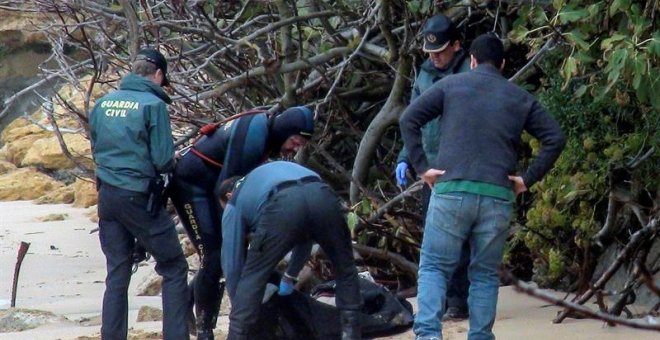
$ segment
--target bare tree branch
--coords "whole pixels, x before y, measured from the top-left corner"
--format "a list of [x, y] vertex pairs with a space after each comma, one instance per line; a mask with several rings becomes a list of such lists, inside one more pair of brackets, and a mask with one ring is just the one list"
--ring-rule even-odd
[[407, 273], [409, 277], [417, 278], [418, 266], [414, 263], [409, 261], [402, 256], [398, 254], [392, 252], [354, 243], [353, 245], [353, 249], [357, 250], [360, 255], [364, 257], [374, 257], [378, 259], [383, 260], [390, 262], [395, 266]]
[[652, 324], [641, 321], [627, 319], [618, 317], [605, 313], [597, 311], [594, 311], [580, 304], [573, 303], [553, 296], [526, 283], [519, 280], [509, 272], [501, 267], [500, 269], [500, 275], [513, 284], [514, 288], [518, 291], [560, 307], [564, 307], [566, 311], [575, 311], [580, 313], [583, 315], [593, 319], [602, 320], [610, 323], [623, 325], [633, 328], [660, 331], [660, 324]]
[[[646, 226], [636, 232], [631, 236], [630, 240], [622, 250], [615, 260], [588, 291], [577, 297], [577, 304], [583, 304], [591, 298], [598, 290], [602, 289], [609, 280], [625, 261], [629, 259], [634, 249], [635, 249], [642, 243], [650, 239], [650, 235], [655, 235], [658, 231], [659, 219], [656, 217], [649, 222]], [[553, 321], [555, 323], [561, 323], [567, 316], [570, 310], [565, 310], [556, 317]]]

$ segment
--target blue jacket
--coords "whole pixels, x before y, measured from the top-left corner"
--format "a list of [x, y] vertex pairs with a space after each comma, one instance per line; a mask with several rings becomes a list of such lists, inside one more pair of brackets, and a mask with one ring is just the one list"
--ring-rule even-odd
[[[411, 95], [411, 102], [413, 101], [436, 82], [441, 79], [449, 75], [469, 71], [470, 69], [470, 60], [464, 50], [460, 50], [454, 57], [446, 69], [438, 69], [429, 58], [421, 65], [419, 73], [414, 83]], [[435, 159], [438, 151], [437, 147], [440, 137], [438, 133], [439, 129], [438, 119], [433, 119], [426, 124], [422, 129], [422, 139], [424, 151], [429, 159]], [[411, 164], [405, 147], [401, 149], [396, 163], [406, 162], [405, 163]]]
[[119, 90], [111, 92], [98, 100], [90, 114], [90, 136], [93, 155], [96, 165], [96, 176], [103, 182], [116, 187], [137, 192], [147, 192], [150, 180], [159, 174], [171, 171], [173, 164], [174, 148], [169, 116], [166, 105], [172, 101], [161, 87], [144, 77], [131, 73], [122, 78]]
[[[516, 174], [517, 152], [521, 143], [521, 135], [524, 130], [542, 142], [541, 151], [522, 176], [528, 189], [548, 172], [565, 146], [565, 137], [556, 121], [548, 114], [534, 96], [504, 78], [498, 69], [489, 64], [481, 64], [472, 71], [446, 77], [436, 83], [408, 106], [400, 120], [401, 132], [412, 162], [418, 174], [424, 174], [430, 167], [447, 171], [438, 181], [465, 180], [483, 182], [511, 188], [511, 183], [507, 176]], [[441, 151], [431, 166], [424, 152], [419, 131], [425, 123], [437, 117], [440, 118], [439, 140], [438, 147]]]

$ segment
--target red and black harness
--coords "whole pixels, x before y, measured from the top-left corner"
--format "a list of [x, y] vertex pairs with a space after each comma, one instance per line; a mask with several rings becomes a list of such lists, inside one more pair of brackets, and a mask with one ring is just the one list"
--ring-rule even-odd
[[245, 111], [224, 119], [218, 122], [205, 125], [199, 130], [199, 135], [193, 141], [190, 145], [188, 150], [206, 162], [220, 169], [223, 167], [223, 164], [216, 160], [206, 155], [197, 149], [196, 149], [194, 145], [201, 137], [211, 135], [216, 132], [219, 127], [229, 122], [242, 117], [261, 113], [265, 113], [270, 114], [270, 111], [262, 109], [257, 109], [253, 110]]

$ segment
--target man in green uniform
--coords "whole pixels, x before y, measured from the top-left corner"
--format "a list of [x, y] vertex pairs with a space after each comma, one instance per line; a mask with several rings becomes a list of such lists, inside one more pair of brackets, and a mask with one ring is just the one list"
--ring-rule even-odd
[[171, 100], [161, 87], [169, 84], [167, 77], [167, 61], [161, 53], [153, 49], [140, 50], [130, 73], [122, 79], [119, 90], [111, 92], [97, 101], [89, 119], [92, 150], [96, 166], [98, 194], [99, 236], [107, 267], [106, 288], [103, 299], [101, 338], [106, 339], [127, 339], [128, 288], [131, 276], [133, 246], [136, 238], [156, 260], [156, 270], [163, 278], [162, 289], [163, 311], [163, 339], [189, 339], [187, 321], [188, 309], [187, 264], [179, 244], [173, 221], [155, 196], [157, 189], [155, 184], [162, 174], [170, 172], [174, 164], [174, 149], [169, 117], [166, 106]]

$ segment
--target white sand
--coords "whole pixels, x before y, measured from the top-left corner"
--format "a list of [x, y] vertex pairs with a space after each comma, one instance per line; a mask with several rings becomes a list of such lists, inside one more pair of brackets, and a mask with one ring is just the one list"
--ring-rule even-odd
[[[21, 241], [31, 242], [31, 246], [22, 266], [18, 287], [17, 307], [49, 311], [66, 318], [27, 331], [11, 333], [0, 333], [0, 339], [74, 339], [79, 336], [90, 336], [99, 333], [98, 315], [100, 315], [105, 273], [105, 260], [99, 246], [98, 234], [89, 232], [97, 226], [84, 216], [86, 210], [73, 208], [68, 205], [37, 205], [26, 201], [16, 202], [0, 202], [0, 310], [8, 308], [11, 295], [11, 285], [17, 252]], [[617, 339], [660, 339], [660, 333], [618, 327], [612, 328], [599, 321], [569, 319], [558, 325], [552, 324], [551, 320], [559, 309], [515, 292], [510, 287], [503, 287], [500, 292], [500, 299], [495, 330], [498, 339], [586, 339], [602, 340]], [[129, 317], [130, 327], [148, 331], [156, 331], [161, 327], [159, 322], [135, 322], [138, 308], [144, 305], [160, 307], [160, 297], [139, 297], [134, 294], [135, 288], [149, 270], [142, 266], [132, 280]], [[467, 322], [446, 322], [445, 327], [445, 339], [466, 339]], [[55, 213], [69, 214], [64, 221], [40, 222], [38, 218]], [[381, 339], [413, 339], [412, 331], [403, 334]], [[218, 327], [226, 331], [227, 322], [226, 316], [220, 319]]]

